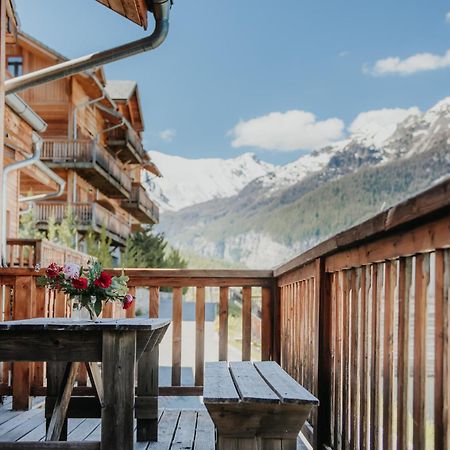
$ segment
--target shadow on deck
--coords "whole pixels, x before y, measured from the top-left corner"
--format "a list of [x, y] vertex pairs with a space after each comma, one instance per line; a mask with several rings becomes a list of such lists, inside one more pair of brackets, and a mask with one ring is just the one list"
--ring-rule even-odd
[[[161, 397], [160, 401], [159, 422], [159, 439], [157, 443], [150, 443], [144, 442], [135, 444], [135, 450], [172, 450], [176, 449], [207, 450], [214, 450], [215, 437], [213, 424], [206, 410], [198, 398], [190, 397]], [[24, 412], [11, 410], [12, 402], [11, 397], [5, 397], [3, 403], [0, 407], [0, 449], [2, 442], [38, 442], [44, 440], [45, 434], [44, 402], [42, 398], [34, 398], [33, 408]], [[68, 436], [68, 441], [100, 441], [101, 430], [100, 419], [69, 419]], [[297, 450], [304, 450], [309, 449], [299, 437]]]

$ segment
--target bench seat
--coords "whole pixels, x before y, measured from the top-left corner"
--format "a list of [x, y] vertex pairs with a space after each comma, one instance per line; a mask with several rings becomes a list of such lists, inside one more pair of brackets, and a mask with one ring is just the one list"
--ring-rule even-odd
[[313, 406], [318, 405], [318, 400], [285, 372], [277, 363], [268, 361], [251, 363], [253, 362], [219, 362], [205, 364], [204, 403], [215, 425], [217, 433], [217, 450], [237, 449], [244, 450], [270, 450], [274, 449], [295, 450], [298, 435]]

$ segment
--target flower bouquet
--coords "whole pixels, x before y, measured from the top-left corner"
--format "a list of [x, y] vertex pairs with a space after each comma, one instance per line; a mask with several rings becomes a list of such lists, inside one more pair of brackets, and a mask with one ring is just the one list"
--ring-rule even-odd
[[38, 284], [43, 287], [47, 287], [53, 290], [61, 291], [68, 295], [73, 301], [73, 309], [80, 309], [86, 308], [92, 320], [101, 314], [104, 302], [112, 301], [121, 301], [123, 309], [127, 309], [132, 305], [134, 298], [128, 291], [127, 283], [129, 278], [124, 275], [113, 277], [103, 270], [101, 266], [97, 261], [85, 267], [72, 263], [67, 263], [62, 267], [53, 262], [48, 266], [45, 272], [46, 274], [38, 279]]

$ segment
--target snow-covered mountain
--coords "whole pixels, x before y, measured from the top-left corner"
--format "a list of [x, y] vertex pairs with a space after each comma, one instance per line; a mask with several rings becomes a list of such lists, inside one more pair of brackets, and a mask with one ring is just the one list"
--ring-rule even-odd
[[[395, 114], [396, 121], [389, 122], [366, 116], [352, 125], [350, 134], [346, 139], [310, 153], [287, 165], [274, 167], [257, 161], [247, 165], [259, 168], [246, 177], [244, 167], [238, 177], [230, 176], [229, 165], [240, 159], [226, 161], [214, 160], [214, 173], [220, 173], [220, 183], [214, 184], [214, 175], [203, 180], [203, 169], [209, 173], [208, 165], [196, 169], [195, 183], [191, 185], [190, 206], [179, 211], [163, 213], [160, 226], [172, 243], [182, 249], [194, 251], [203, 257], [238, 262], [252, 267], [269, 268], [314, 245], [321, 240], [369, 217], [387, 207], [430, 186], [438, 180], [450, 176], [450, 98], [446, 98], [425, 112], [413, 108], [406, 114]], [[170, 175], [170, 167], [167, 167], [165, 192], [169, 192], [177, 182], [176, 176]], [[209, 191], [215, 186], [214, 192], [195, 191], [198, 185]], [[200, 198], [207, 198], [216, 200], [200, 203]], [[253, 155], [243, 155], [243, 158], [254, 160]], [[183, 205], [190, 204], [187, 198]], [[184, 169], [188, 167], [183, 159]], [[240, 184], [233, 184], [237, 178]]]
[[191, 205], [219, 198], [229, 197], [237, 194], [250, 182], [273, 171], [275, 166], [261, 161], [253, 153], [246, 153], [236, 158], [226, 160], [215, 158], [191, 159], [170, 155], [155, 151], [151, 151], [151, 157], [162, 173], [163, 177], [153, 181], [152, 196], [158, 203], [162, 212], [167, 211], [176, 211]]

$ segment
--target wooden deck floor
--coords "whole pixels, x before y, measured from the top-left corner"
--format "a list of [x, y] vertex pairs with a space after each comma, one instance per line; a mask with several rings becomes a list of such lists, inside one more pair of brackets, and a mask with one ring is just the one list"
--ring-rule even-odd
[[[160, 411], [159, 428], [159, 438], [157, 443], [135, 443], [135, 450], [214, 450], [214, 426], [206, 410], [202, 409], [197, 410], [189, 409], [164, 409]], [[24, 412], [11, 411], [11, 400], [9, 396], [0, 407], [0, 442], [29, 442], [43, 441], [45, 436], [45, 423], [42, 399], [36, 399], [31, 410]], [[100, 441], [100, 419], [69, 419], [68, 441]], [[298, 450], [305, 450], [307, 449], [299, 439]]]

